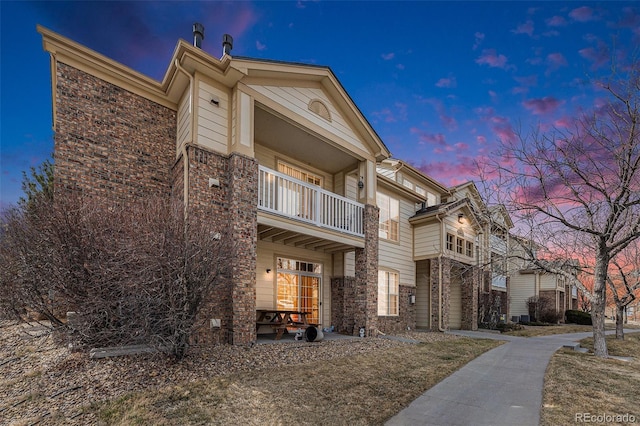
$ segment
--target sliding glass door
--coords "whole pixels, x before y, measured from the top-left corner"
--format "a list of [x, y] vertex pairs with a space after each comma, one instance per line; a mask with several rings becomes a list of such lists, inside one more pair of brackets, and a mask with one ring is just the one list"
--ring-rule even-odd
[[300, 261], [291, 259], [281, 258], [277, 258], [277, 309], [298, 311], [310, 313], [306, 316], [310, 323], [317, 324], [320, 322], [320, 311], [319, 306], [322, 277], [322, 265], [317, 263]]

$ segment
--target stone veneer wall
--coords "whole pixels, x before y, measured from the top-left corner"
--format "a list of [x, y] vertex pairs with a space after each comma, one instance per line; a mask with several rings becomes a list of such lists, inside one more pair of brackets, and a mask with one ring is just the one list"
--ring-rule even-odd
[[[257, 244], [257, 208], [258, 164], [255, 159], [236, 154], [225, 156], [199, 147], [187, 146], [189, 161], [188, 208], [189, 214], [203, 215], [218, 223], [221, 237], [226, 240], [230, 253], [229, 277], [220, 283], [213, 299], [208, 301], [202, 315], [221, 320], [220, 329], [202, 330], [198, 333], [200, 340], [238, 344], [246, 344], [256, 340], [255, 319], [255, 299]], [[219, 186], [209, 187], [209, 178], [219, 179]]]
[[176, 112], [61, 62], [57, 62], [56, 107], [54, 146], [54, 183], [56, 191], [65, 190], [81, 191], [85, 195], [103, 197], [110, 200], [123, 201], [152, 196], [166, 197], [171, 193], [171, 171], [175, 158], [176, 128]]
[[355, 295], [356, 281], [355, 277], [333, 277], [331, 280], [331, 323], [335, 328], [336, 332], [344, 334], [353, 335], [355, 326], [354, 319], [352, 314], [355, 310]]
[[477, 330], [478, 308], [478, 291], [481, 274], [480, 268], [476, 267], [471, 267], [462, 274], [461, 291], [461, 307], [462, 311], [461, 326], [462, 329], [471, 330]]
[[370, 205], [365, 205], [364, 212], [364, 225], [365, 247], [356, 249], [355, 253], [356, 281], [356, 286], [354, 296], [354, 303], [353, 307], [354, 311], [347, 314], [354, 318], [354, 326], [353, 335], [357, 335], [361, 326], [365, 328], [367, 336], [375, 336], [377, 327], [378, 247], [379, 210], [376, 206]]
[[416, 321], [415, 304], [410, 304], [410, 295], [415, 295], [416, 289], [412, 286], [407, 286], [399, 285], [399, 316], [379, 316], [377, 320], [378, 325], [378, 329], [384, 333], [389, 333], [405, 331], [408, 329], [412, 330], [416, 328]]
[[[430, 297], [432, 322], [431, 330], [436, 331], [440, 328], [447, 329], [449, 322], [449, 308], [450, 286], [451, 266], [452, 262], [450, 258], [443, 257], [439, 259], [431, 259], [430, 264], [430, 284], [431, 292]], [[439, 312], [439, 262], [442, 262], [442, 298], [441, 319]]]

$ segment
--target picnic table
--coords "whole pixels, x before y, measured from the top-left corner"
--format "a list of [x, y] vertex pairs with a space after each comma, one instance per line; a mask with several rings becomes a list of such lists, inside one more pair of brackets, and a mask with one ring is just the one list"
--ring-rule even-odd
[[267, 309], [257, 309], [256, 333], [261, 326], [271, 326], [276, 334], [275, 340], [280, 340], [282, 336], [288, 327], [293, 328], [305, 329], [316, 324], [309, 324], [307, 318], [310, 313], [301, 311], [291, 310]]

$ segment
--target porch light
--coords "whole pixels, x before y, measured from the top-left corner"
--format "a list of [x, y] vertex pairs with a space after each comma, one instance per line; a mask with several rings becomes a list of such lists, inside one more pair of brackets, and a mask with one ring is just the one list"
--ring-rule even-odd
[[271, 271], [271, 269], [269, 268], [268, 269], [267, 267], [266, 272], [268, 275]]
[[358, 187], [359, 189], [363, 189], [364, 187], [363, 177], [361, 176], [359, 181], [358, 182]]
[[464, 216], [464, 214], [463, 213], [459, 213], [458, 216], [458, 223], [463, 224]]
[[409, 297], [409, 302], [411, 305], [415, 304], [416, 300], [416, 298], [415, 294], [410, 294]]

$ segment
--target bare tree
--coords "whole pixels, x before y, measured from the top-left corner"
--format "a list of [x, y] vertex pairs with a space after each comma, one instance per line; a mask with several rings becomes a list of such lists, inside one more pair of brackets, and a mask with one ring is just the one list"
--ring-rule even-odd
[[[230, 252], [226, 237], [201, 216], [183, 217], [183, 208], [163, 201], [154, 200], [124, 205], [106, 204], [104, 200], [88, 200], [77, 197], [56, 195], [55, 201], [43, 196], [33, 199], [28, 210], [14, 209], [8, 214], [0, 247], [0, 305], [23, 319], [27, 309], [51, 321], [54, 327], [69, 327], [75, 341], [87, 346], [104, 346], [143, 343], [156, 345], [180, 359], [184, 356], [194, 330], [204, 324], [205, 317], [202, 313], [215, 294], [216, 287], [224, 282]], [[76, 311], [71, 324], [66, 324], [63, 318], [67, 310]]]
[[640, 269], [638, 269], [638, 263], [640, 260], [640, 251], [637, 242], [636, 242], [612, 260], [612, 265], [611, 270], [607, 278], [607, 282], [615, 305], [616, 313], [616, 339], [624, 339], [624, 334], [625, 314], [627, 307], [637, 300], [640, 287]]
[[[537, 130], [528, 135], [521, 135], [514, 141], [504, 141], [487, 172], [495, 176], [492, 189], [498, 194], [499, 202], [506, 205], [523, 234], [536, 241], [548, 251], [528, 259], [539, 267], [565, 276], [587, 296], [590, 302], [593, 322], [595, 354], [600, 357], [608, 356], [604, 328], [608, 269], [613, 258], [640, 236], [640, 110], [640, 67], [635, 66], [598, 85], [608, 97], [592, 111], [583, 113], [570, 128], [555, 128], [547, 132]], [[576, 279], [576, 275], [556, 267], [561, 259], [570, 260], [567, 267], [578, 258], [581, 264], [572, 266], [593, 276], [593, 289], [588, 289]]]

